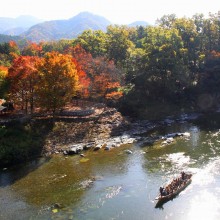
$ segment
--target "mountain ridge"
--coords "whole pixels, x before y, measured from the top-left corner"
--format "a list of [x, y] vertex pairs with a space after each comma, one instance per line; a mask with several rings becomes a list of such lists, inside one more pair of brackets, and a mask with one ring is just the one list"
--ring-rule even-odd
[[58, 40], [63, 38], [68, 39], [74, 38], [85, 30], [88, 29], [95, 30], [99, 30], [106, 31], [107, 26], [111, 24], [111, 22], [105, 18], [101, 16], [97, 15], [87, 12], [82, 12], [77, 15], [69, 19], [63, 20], [56, 20], [48, 21], [38, 24], [35, 25], [29, 28], [28, 31], [24, 32], [21, 36], [26, 38], [29, 40], [37, 42], [44, 40], [45, 41]]
[[[15, 19], [21, 25], [22, 21], [24, 21], [23, 27], [17, 27], [10, 25], [11, 28], [6, 30], [6, 28], [2, 33], [1, 28], [1, 20], [3, 21], [5, 19], [0, 18], [0, 34], [8, 35], [13, 36], [18, 36], [34, 42], [46, 41], [50, 41], [64, 39], [71, 39], [75, 38], [84, 31], [89, 29], [94, 31], [95, 30], [101, 30], [105, 32], [108, 26], [114, 24], [104, 17], [99, 15], [94, 14], [86, 11], [87, 12], [81, 12], [75, 16], [68, 19], [44, 21], [33, 25], [28, 28], [26, 27], [35, 21], [38, 19], [36, 18], [29, 16], [21, 16]], [[137, 21], [130, 24], [127, 24], [127, 26], [131, 27], [143, 25], [144, 26], [149, 24], [143, 21]], [[14, 19], [10, 20], [6, 20], [10, 23]], [[25, 20], [30, 19], [29, 23]], [[37, 21], [43, 21], [39, 19]]]

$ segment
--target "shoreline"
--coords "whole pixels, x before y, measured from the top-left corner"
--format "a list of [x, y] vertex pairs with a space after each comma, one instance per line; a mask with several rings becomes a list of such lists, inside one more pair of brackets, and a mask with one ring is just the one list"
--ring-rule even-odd
[[[25, 150], [23, 150], [23, 155], [19, 155], [19, 151], [21, 147], [12, 145], [11, 150], [14, 156], [2, 160], [0, 151], [0, 159], [3, 161], [0, 166], [3, 167], [25, 162], [41, 156], [50, 156], [54, 154], [60, 154], [69, 155], [80, 154], [87, 150], [91, 149], [96, 151], [101, 149], [110, 150], [115, 147], [119, 147], [126, 144], [132, 144], [136, 142], [140, 145], [150, 145], [157, 141], [161, 141], [161, 144], [166, 145], [173, 142], [173, 138], [186, 135], [181, 133], [170, 134], [165, 137], [160, 136], [154, 137], [148, 137], [148, 133], [159, 126], [171, 126], [171, 124], [176, 122], [181, 123], [198, 118], [200, 114], [193, 113], [189, 114], [182, 114], [177, 117], [175, 116], [169, 116], [162, 120], [155, 121], [145, 120], [137, 120], [123, 116], [114, 108], [103, 107], [95, 110], [93, 115], [82, 117], [58, 117], [54, 120], [45, 117], [41, 118], [36, 118], [25, 120], [20, 120], [17, 130], [23, 129], [22, 135], [26, 135], [23, 139], [18, 137], [18, 142], [26, 141]], [[9, 152], [3, 155], [3, 159], [12, 153]], [[15, 129], [13, 123], [9, 126], [12, 130]], [[23, 146], [23, 142], [19, 144]], [[17, 159], [17, 153], [19, 157]]]

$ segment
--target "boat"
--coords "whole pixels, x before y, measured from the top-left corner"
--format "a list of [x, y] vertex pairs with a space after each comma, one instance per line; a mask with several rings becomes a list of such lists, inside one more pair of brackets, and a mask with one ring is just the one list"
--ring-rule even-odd
[[[180, 178], [181, 184], [178, 186], [176, 190], [171, 193], [167, 195], [161, 196], [162, 195], [157, 196], [155, 200], [156, 200], [156, 203], [155, 208], [163, 207], [162, 206], [162, 205], [170, 200], [172, 200], [174, 198], [189, 185], [192, 181], [191, 176], [192, 178], [192, 174], [185, 174], [185, 176], [186, 176], [184, 180], [183, 180], [181, 176]], [[173, 183], [173, 181], [168, 185], [168, 186]]]

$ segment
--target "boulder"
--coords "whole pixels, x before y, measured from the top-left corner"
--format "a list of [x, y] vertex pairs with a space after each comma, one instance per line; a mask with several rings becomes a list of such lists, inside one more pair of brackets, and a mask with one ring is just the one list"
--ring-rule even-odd
[[71, 155], [78, 154], [83, 150], [83, 146], [81, 145], [77, 145], [70, 147], [70, 149], [66, 151], [68, 155]]

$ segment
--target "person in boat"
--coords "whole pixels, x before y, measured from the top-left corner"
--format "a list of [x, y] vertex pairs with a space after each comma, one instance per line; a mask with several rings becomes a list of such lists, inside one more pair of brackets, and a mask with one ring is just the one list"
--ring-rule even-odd
[[170, 193], [170, 186], [168, 186], [170, 185], [166, 186], [165, 191], [165, 195], [169, 195]]
[[160, 187], [159, 192], [160, 190], [160, 196], [165, 196], [166, 195], [166, 191], [165, 191], [164, 187]]
[[164, 196], [163, 195], [164, 188], [162, 187], [161, 186], [159, 190], [160, 192], [160, 196]]
[[186, 177], [186, 175], [184, 171], [182, 172], [181, 173], [181, 177], [183, 181]]

